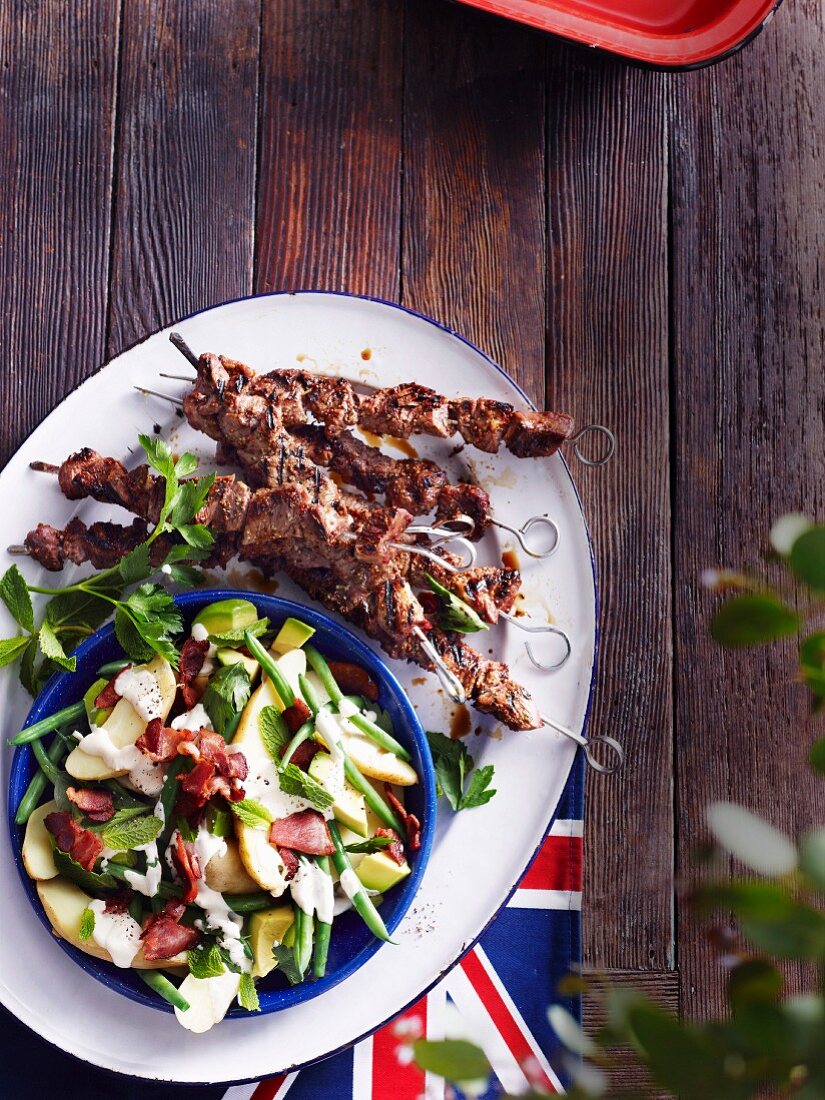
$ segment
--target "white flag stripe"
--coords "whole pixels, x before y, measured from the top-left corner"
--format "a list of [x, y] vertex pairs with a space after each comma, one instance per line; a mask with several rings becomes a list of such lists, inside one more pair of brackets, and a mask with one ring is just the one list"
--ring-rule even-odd
[[519, 1028], [537, 1061], [559, 1093], [565, 1092], [562, 1085], [549, 1063], [545, 1054], [527, 1026], [524, 1020], [482, 947], [478, 944], [474, 950], [476, 955]]
[[[426, 1037], [431, 1040], [439, 1040], [444, 1038], [444, 1021], [447, 995], [443, 981], [427, 995], [426, 1018], [427, 1024]], [[446, 1084], [444, 1079], [430, 1072], [425, 1072], [425, 1100], [444, 1100]]]
[[584, 824], [583, 820], [565, 819], [554, 821], [548, 835], [554, 836], [573, 837], [583, 837], [583, 832]]
[[529, 1083], [517, 1060], [510, 1050], [463, 969], [459, 965], [445, 979], [449, 994], [456, 1006], [466, 1027], [465, 1033], [483, 1049], [497, 1078], [508, 1093], [516, 1094], [529, 1088]]
[[228, 1089], [224, 1095], [223, 1100], [249, 1100], [257, 1087], [258, 1082], [254, 1082], [256, 1083], [233, 1086]]
[[575, 911], [580, 911], [582, 906], [582, 892], [555, 890], [525, 889], [518, 889], [508, 901], [507, 907], [512, 908]]
[[353, 1077], [352, 1100], [371, 1100], [372, 1095], [373, 1061], [373, 1039], [370, 1035], [368, 1038], [360, 1042], [353, 1047]]

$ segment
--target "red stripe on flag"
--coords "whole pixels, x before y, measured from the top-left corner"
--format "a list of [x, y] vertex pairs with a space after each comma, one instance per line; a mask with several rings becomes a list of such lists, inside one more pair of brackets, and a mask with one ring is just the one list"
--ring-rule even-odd
[[261, 1082], [256, 1088], [249, 1100], [273, 1100], [284, 1083], [286, 1079], [286, 1075], [282, 1075]]
[[461, 960], [461, 965], [502, 1038], [532, 1085], [540, 1085], [551, 1093], [556, 1093], [556, 1088], [536, 1058], [530, 1045], [520, 1026], [513, 1016], [508, 1006], [499, 993], [475, 951], [471, 951]]
[[519, 889], [575, 891], [579, 893], [582, 889], [582, 837], [551, 836], [547, 837], [530, 867], [519, 884]]
[[412, 1061], [409, 1046], [412, 1040], [426, 1036], [427, 1012], [427, 998], [424, 997], [390, 1024], [375, 1033], [373, 1037], [372, 1090], [372, 1100], [417, 1100], [422, 1095], [425, 1085], [425, 1075]]

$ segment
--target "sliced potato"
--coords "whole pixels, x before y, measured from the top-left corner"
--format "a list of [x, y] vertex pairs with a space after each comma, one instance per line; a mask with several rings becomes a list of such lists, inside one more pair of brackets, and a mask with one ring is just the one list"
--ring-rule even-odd
[[53, 849], [50, 835], [44, 824], [45, 817], [58, 809], [56, 802], [50, 801], [37, 808], [30, 817], [27, 823], [22, 848], [22, 856], [25, 868], [30, 877], [37, 881], [46, 881], [55, 877], [58, 873], [53, 857]]
[[[42, 904], [56, 934], [87, 954], [111, 962], [110, 954], [92, 938], [80, 940], [79, 931], [82, 914], [93, 899], [76, 885], [61, 877], [57, 877], [47, 881], [37, 882], [37, 890]], [[182, 952], [169, 959], [153, 961], [145, 960], [142, 946], [131, 964], [132, 968], [143, 969], [164, 969], [186, 964], [186, 953]]]
[[214, 855], [206, 866], [205, 879], [208, 886], [221, 893], [234, 894], [245, 894], [257, 892], [260, 886], [248, 873], [240, 855], [238, 841], [231, 837], [226, 837], [226, 852]]
[[[129, 745], [133, 745], [145, 730], [147, 722], [137, 712], [128, 700], [120, 699], [101, 728], [105, 729], [116, 748], [124, 748]], [[83, 782], [97, 781], [126, 774], [127, 769], [112, 769], [102, 758], [88, 753], [78, 746], [68, 756], [65, 766], [67, 772], [74, 778]], [[177, 688], [174, 673], [169, 663], [164, 658], [158, 657], [146, 665], [141, 667], [154, 674], [158, 682], [162, 701], [161, 717], [164, 722], [173, 704]]]
[[352, 761], [364, 775], [399, 786], [412, 786], [418, 782], [418, 775], [411, 765], [363, 736], [344, 733], [342, 740], [343, 747]]
[[179, 986], [179, 992], [190, 1006], [185, 1012], [175, 1006], [174, 1012], [179, 1023], [193, 1033], [204, 1033], [223, 1019], [239, 989], [240, 975], [226, 970], [223, 974], [208, 978], [197, 978], [190, 974]]
[[[261, 711], [268, 706], [274, 706], [280, 711], [286, 709], [270, 681], [266, 679], [253, 694], [243, 712], [232, 744], [241, 747], [247, 760], [250, 777], [266, 779], [277, 788], [278, 781], [275, 766], [260, 736], [258, 721]], [[269, 843], [267, 830], [253, 828], [235, 820], [235, 827], [238, 840], [240, 856], [249, 874], [259, 887], [270, 891], [278, 897], [287, 887], [283, 876], [284, 864], [276, 848]], [[292, 688], [299, 694], [298, 676], [304, 673], [306, 668], [306, 657], [303, 650], [297, 649], [278, 657], [276, 663]]]

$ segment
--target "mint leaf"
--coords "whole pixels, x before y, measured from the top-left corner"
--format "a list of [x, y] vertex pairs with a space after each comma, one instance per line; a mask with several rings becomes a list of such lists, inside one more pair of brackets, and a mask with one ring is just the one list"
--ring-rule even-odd
[[136, 817], [126, 820], [117, 821], [118, 815], [105, 825], [100, 834], [105, 845], [117, 851], [129, 850], [142, 847], [158, 837], [163, 827], [161, 820], [153, 814], [148, 816]]
[[215, 730], [223, 735], [243, 710], [251, 694], [251, 681], [248, 673], [241, 663], [221, 667], [211, 676], [202, 700], [204, 706]]
[[17, 566], [13, 564], [0, 579], [0, 598], [4, 602], [16, 623], [29, 632], [34, 632], [34, 619], [32, 602], [26, 582]]
[[23, 651], [19, 671], [19, 678], [23, 687], [30, 695], [35, 696], [39, 693], [40, 687], [38, 680], [37, 670], [35, 662], [39, 649], [38, 635], [31, 635]]
[[87, 907], [82, 912], [78, 934], [80, 939], [84, 941], [90, 939], [93, 934], [95, 926], [95, 912]]
[[272, 815], [261, 803], [251, 799], [245, 799], [230, 803], [231, 810], [242, 823], [252, 828], [268, 829], [273, 820]]
[[795, 574], [813, 589], [817, 591], [825, 591], [825, 525], [810, 528], [798, 537], [792, 546], [788, 562]]
[[67, 656], [57, 635], [48, 620], [44, 620], [40, 628], [39, 635], [40, 648], [44, 656], [55, 662], [61, 668], [67, 671], [75, 672], [76, 666], [76, 658]]
[[84, 826], [91, 831], [101, 832], [102, 830], [111, 828], [118, 829], [123, 824], [147, 813], [147, 807], [125, 807], [118, 810], [109, 821], [101, 824], [91, 824]]
[[144, 542], [128, 553], [119, 563], [118, 572], [125, 585], [130, 585], [146, 578], [152, 573], [150, 558], [150, 551], [148, 543]]
[[424, 574], [426, 582], [441, 601], [441, 608], [439, 616], [439, 623], [443, 629], [461, 633], [472, 633], [482, 630], [489, 630], [489, 625], [483, 621], [473, 608], [462, 599], [439, 582], [429, 574]]
[[796, 633], [800, 625], [796, 612], [771, 595], [746, 594], [735, 597], [724, 604], [712, 619], [710, 633], [715, 641], [728, 646], [738, 646], [760, 644]]
[[272, 952], [278, 968], [292, 985], [300, 984], [303, 979], [303, 975], [297, 967], [293, 948], [280, 944], [274, 944]]
[[97, 592], [92, 592], [81, 590], [68, 590], [52, 598], [46, 606], [45, 617], [50, 624], [56, 628], [79, 628], [83, 630], [94, 630], [108, 618], [112, 610], [112, 605], [96, 593], [101, 591], [113, 598], [118, 598], [122, 584], [108, 581], [96, 585]]
[[249, 973], [242, 973], [240, 979], [238, 994], [238, 1004], [249, 1012], [256, 1012], [260, 1011], [260, 1006], [257, 992], [254, 980]]
[[[23, 635], [9, 639], [0, 640], [0, 668], [12, 663], [26, 650], [30, 647], [31, 641], [31, 637]], [[35, 652], [36, 650], [36, 635], [35, 637]]]
[[389, 846], [392, 841], [390, 837], [377, 836], [361, 841], [352, 843], [344, 846], [346, 852], [354, 854], [371, 854], [380, 851]]
[[195, 978], [202, 979], [219, 976], [224, 973], [225, 968], [218, 946], [214, 944], [210, 946], [187, 951], [187, 961], [190, 972]]
[[333, 804], [334, 798], [318, 783], [294, 764], [289, 763], [279, 774], [280, 787], [285, 793], [303, 798], [319, 810], [324, 810]]
[[459, 809], [474, 808], [485, 804], [491, 800], [496, 793], [496, 789], [488, 789], [494, 775], [494, 766], [487, 765], [480, 768], [473, 773], [469, 786], [459, 805]]
[[289, 730], [281, 713], [273, 706], [265, 706], [259, 714], [258, 723], [259, 733], [266, 749], [275, 764], [280, 766], [281, 754], [289, 739]]

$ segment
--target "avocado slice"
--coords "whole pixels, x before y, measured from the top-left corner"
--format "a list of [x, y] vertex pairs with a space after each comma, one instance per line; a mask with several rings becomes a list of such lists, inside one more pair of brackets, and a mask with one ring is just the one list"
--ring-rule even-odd
[[333, 814], [336, 820], [361, 837], [366, 837], [368, 833], [367, 815], [364, 797], [345, 780], [343, 789], [337, 792], [329, 789], [328, 784], [333, 768], [332, 758], [329, 753], [319, 752], [313, 758], [309, 766], [309, 775], [336, 797], [332, 807]]
[[216, 652], [216, 658], [219, 664], [223, 666], [230, 666], [236, 664], [242, 664], [249, 675], [251, 681], [254, 681], [260, 669], [258, 662], [252, 657], [237, 650], [229, 648], [219, 648]]
[[406, 861], [401, 865], [397, 864], [391, 857], [384, 852], [376, 852], [365, 856], [356, 869], [356, 874], [365, 888], [385, 892], [398, 883], [410, 873], [410, 868]]
[[111, 714], [113, 708], [95, 708], [94, 701], [100, 693], [107, 685], [109, 681], [104, 678], [100, 678], [93, 683], [84, 695], [83, 700], [88, 720], [91, 725], [101, 726]]
[[254, 912], [250, 918], [250, 942], [254, 959], [252, 977], [263, 977], [275, 968], [277, 964], [273, 954], [273, 946], [277, 943], [282, 943], [288, 929], [292, 926], [294, 915], [292, 906], [284, 905]]
[[300, 648], [314, 635], [315, 629], [293, 617], [288, 617], [282, 626], [272, 645], [272, 651], [281, 654], [293, 649]]
[[211, 603], [202, 609], [193, 621], [193, 625], [202, 625], [210, 635], [219, 635], [246, 629], [258, 620], [258, 611], [250, 601], [239, 598], [230, 598]]

